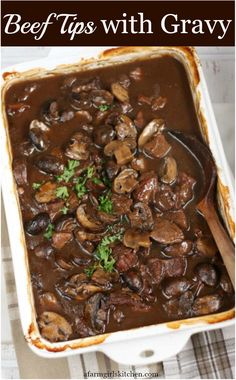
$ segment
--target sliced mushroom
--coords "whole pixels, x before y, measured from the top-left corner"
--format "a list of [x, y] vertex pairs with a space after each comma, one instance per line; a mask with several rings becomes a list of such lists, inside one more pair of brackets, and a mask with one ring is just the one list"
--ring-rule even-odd
[[87, 160], [89, 157], [90, 151], [89, 153], [89, 148], [92, 142], [91, 138], [84, 133], [82, 132], [76, 132], [71, 138], [70, 142], [67, 147], [65, 151], [65, 155], [70, 158], [76, 160]]
[[73, 264], [69, 262], [67, 262], [63, 259], [61, 258], [57, 258], [55, 262], [58, 268], [59, 269], [63, 271], [68, 271], [72, 269], [73, 269]]
[[122, 141], [124, 142], [117, 140], [113, 140], [105, 146], [104, 150], [104, 154], [109, 157], [115, 155], [116, 160], [118, 165], [123, 165], [131, 161], [133, 157], [133, 155], [127, 143], [128, 142]]
[[216, 245], [212, 237], [207, 237], [207, 236], [205, 237], [199, 237], [196, 242], [196, 247], [198, 252], [202, 255], [208, 257], [214, 257], [216, 254], [218, 250]]
[[195, 272], [200, 281], [205, 284], [209, 286], [216, 286], [219, 280], [219, 275], [216, 268], [212, 265], [208, 263], [199, 263], [195, 268]]
[[49, 146], [49, 140], [47, 134], [46, 134], [49, 130], [49, 129], [46, 124], [37, 120], [33, 120], [30, 124], [29, 131], [29, 137], [34, 146], [39, 150], [42, 151], [46, 150]]
[[105, 212], [101, 211], [98, 211], [97, 213], [97, 217], [98, 217], [100, 221], [107, 225], [107, 224], [111, 224], [117, 222], [119, 219], [119, 217], [115, 215], [109, 214]]
[[98, 108], [102, 105], [111, 105], [113, 102], [113, 96], [109, 91], [105, 90], [102, 90], [98, 89], [100, 90], [95, 90], [91, 91], [91, 97], [93, 105]]
[[35, 164], [42, 172], [49, 174], [58, 175], [62, 173], [64, 169], [64, 165], [56, 156], [50, 155], [45, 155], [36, 159]]
[[143, 130], [139, 137], [138, 141], [138, 145], [139, 147], [143, 147], [150, 139], [152, 136], [158, 132], [161, 132], [164, 128], [165, 127], [164, 120], [162, 119], [153, 119], [152, 121], [148, 123], [148, 124]]
[[53, 312], [45, 311], [40, 316], [38, 322], [41, 332], [42, 336], [52, 342], [63, 341], [68, 339], [72, 333], [72, 329], [70, 324], [69, 323], [65, 318], [58, 314]]
[[23, 186], [21, 185], [26, 185], [28, 182], [27, 175], [27, 171], [26, 160], [22, 158], [18, 158], [13, 161], [13, 169], [14, 177], [18, 185]]
[[154, 228], [150, 235], [154, 240], [162, 244], [168, 244], [179, 243], [184, 239], [184, 235], [181, 229], [174, 223], [161, 217], [157, 217], [154, 226]]
[[127, 285], [132, 291], [139, 292], [142, 290], [143, 284], [142, 278], [140, 274], [136, 271], [132, 270], [130, 270], [125, 273], [124, 273], [122, 277]]
[[90, 297], [94, 294], [105, 290], [105, 287], [89, 282], [85, 273], [79, 273], [81, 274], [76, 274], [70, 277], [66, 282], [61, 285], [57, 286], [57, 290], [64, 295], [78, 301], [82, 301], [89, 298]]
[[119, 82], [116, 82], [111, 84], [111, 90], [113, 95], [120, 101], [124, 103], [128, 103], [129, 101], [129, 95], [127, 89], [122, 86]]
[[90, 215], [87, 215], [85, 209], [86, 209], [86, 205], [85, 204], [81, 204], [77, 209], [76, 214], [77, 219], [79, 222], [83, 227], [93, 231], [100, 231], [104, 228], [103, 227], [102, 223], [97, 220], [93, 219]]
[[35, 194], [35, 198], [38, 203], [48, 203], [53, 201], [57, 198], [56, 196], [56, 192], [57, 184], [49, 181], [45, 183], [44, 183]]
[[185, 257], [189, 256], [193, 254], [193, 243], [189, 240], [183, 240], [182, 242], [171, 245], [168, 246], [164, 248], [164, 254], [168, 257]]
[[54, 232], [52, 235], [52, 246], [55, 248], [60, 250], [61, 249], [68, 243], [72, 240], [73, 236], [72, 232]]
[[127, 247], [135, 249], [139, 249], [137, 248], [142, 247], [146, 248], [150, 246], [151, 244], [150, 238], [150, 234], [147, 232], [143, 232], [139, 230], [133, 229], [127, 229], [125, 233], [123, 239], [123, 244]]
[[86, 302], [85, 309], [85, 315], [86, 319], [89, 319], [92, 327], [97, 333], [101, 333], [105, 331], [105, 329], [107, 318], [107, 311], [109, 311], [105, 309], [106, 302], [106, 298], [103, 294], [99, 293], [98, 293], [88, 298], [90, 299]]
[[131, 169], [124, 169], [115, 179], [113, 183], [113, 188], [115, 192], [119, 194], [128, 193], [132, 192], [137, 184], [138, 184], [138, 181], [135, 179], [138, 177], [138, 173], [135, 170]]
[[191, 282], [185, 278], [183, 277], [179, 277], [181, 278], [177, 278], [171, 279], [173, 278], [166, 279], [162, 285], [163, 292], [164, 294], [167, 298], [178, 297], [189, 289], [191, 285]]
[[39, 214], [25, 224], [25, 229], [28, 234], [33, 235], [37, 235], [45, 231], [50, 221], [49, 215], [46, 213], [39, 213]]
[[103, 235], [103, 234], [90, 233], [82, 230], [77, 230], [75, 234], [76, 239], [77, 239], [82, 243], [86, 241], [98, 242], [102, 239]]
[[160, 178], [163, 183], [170, 184], [174, 183], [177, 177], [177, 165], [176, 160], [172, 157], [166, 157], [164, 163], [161, 173], [161, 178]]
[[77, 224], [76, 219], [72, 217], [67, 215], [63, 215], [58, 219], [57, 220], [55, 224], [55, 231], [58, 232], [71, 232], [76, 228]]
[[116, 125], [115, 129], [117, 134], [118, 140], [123, 140], [127, 138], [131, 138], [135, 139], [137, 135], [137, 131], [134, 123], [129, 117], [125, 115], [121, 115], [120, 118], [120, 123]]
[[96, 145], [100, 146], [104, 146], [113, 140], [114, 140], [115, 136], [115, 132], [112, 126], [110, 125], [103, 125], [105, 126], [100, 126], [94, 130], [94, 141]]

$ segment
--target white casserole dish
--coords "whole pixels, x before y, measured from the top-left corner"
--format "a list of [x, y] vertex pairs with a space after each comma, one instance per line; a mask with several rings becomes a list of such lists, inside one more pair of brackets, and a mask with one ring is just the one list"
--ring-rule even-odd
[[[100, 351], [108, 355], [112, 359], [123, 364], [143, 365], [161, 361], [179, 352], [192, 334], [202, 331], [225, 327], [234, 324], [234, 309], [211, 315], [144, 327], [65, 342], [51, 343], [41, 337], [37, 326], [28, 265], [27, 252], [25, 244], [17, 193], [11, 167], [11, 152], [4, 108], [4, 93], [10, 85], [20, 80], [33, 79], [47, 75], [53, 75], [57, 73], [84, 70], [94, 67], [119, 64], [125, 61], [131, 61], [153, 57], [168, 53], [181, 61], [187, 71], [197, 114], [203, 137], [210, 147], [216, 162], [218, 170], [218, 197], [220, 210], [230, 235], [234, 238], [234, 209], [233, 188], [230, 174], [212, 109], [205, 80], [198, 59], [194, 50], [190, 48], [180, 47], [124, 47], [102, 52], [103, 48], [89, 48], [89, 53], [84, 52], [87, 48], [83, 49], [83, 54], [75, 59], [70, 57], [55, 58], [51, 57], [38, 61], [29, 62], [5, 69], [3, 77], [2, 100], [2, 108], [1, 139], [2, 143], [1, 162], [3, 196], [5, 205], [13, 262], [22, 327], [25, 338], [32, 350], [39, 355], [49, 358], [66, 356], [94, 351]], [[144, 351], [151, 351], [153, 355], [147, 356]]]

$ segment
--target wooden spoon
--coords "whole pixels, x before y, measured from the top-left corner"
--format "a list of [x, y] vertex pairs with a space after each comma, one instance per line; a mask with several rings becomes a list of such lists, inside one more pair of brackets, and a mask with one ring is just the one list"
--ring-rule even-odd
[[235, 288], [235, 248], [226, 230], [223, 226], [216, 211], [215, 202], [215, 195], [217, 172], [215, 162], [209, 149], [196, 138], [178, 131], [171, 130], [167, 132], [186, 147], [196, 159], [202, 168], [204, 175], [204, 184], [198, 201], [197, 208], [203, 215], [208, 224], [227, 270], [234, 288]]

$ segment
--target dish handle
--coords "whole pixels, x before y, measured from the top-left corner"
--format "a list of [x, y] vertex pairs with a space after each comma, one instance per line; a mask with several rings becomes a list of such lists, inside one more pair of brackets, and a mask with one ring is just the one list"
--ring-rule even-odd
[[191, 331], [181, 331], [161, 335], [153, 337], [149, 337], [122, 342], [117, 342], [113, 344], [109, 344], [103, 347], [101, 351], [111, 359], [119, 363], [126, 365], [147, 365], [160, 362], [170, 357], [178, 354], [186, 344], [189, 339], [191, 335]]

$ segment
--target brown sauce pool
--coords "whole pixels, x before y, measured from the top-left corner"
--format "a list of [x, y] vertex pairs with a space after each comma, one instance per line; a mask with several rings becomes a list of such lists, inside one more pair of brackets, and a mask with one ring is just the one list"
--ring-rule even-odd
[[109, 67], [71, 75], [63, 75], [12, 85], [6, 93], [6, 107], [13, 159], [13, 168], [20, 201], [38, 321], [42, 336], [51, 341], [60, 341], [149, 325], [228, 310], [234, 303], [233, 289], [226, 271], [206, 223], [196, 209], [197, 198], [203, 183], [203, 175], [200, 167], [191, 154], [166, 133], [166, 128], [179, 130], [202, 139], [185, 70], [180, 62], [169, 56]]

